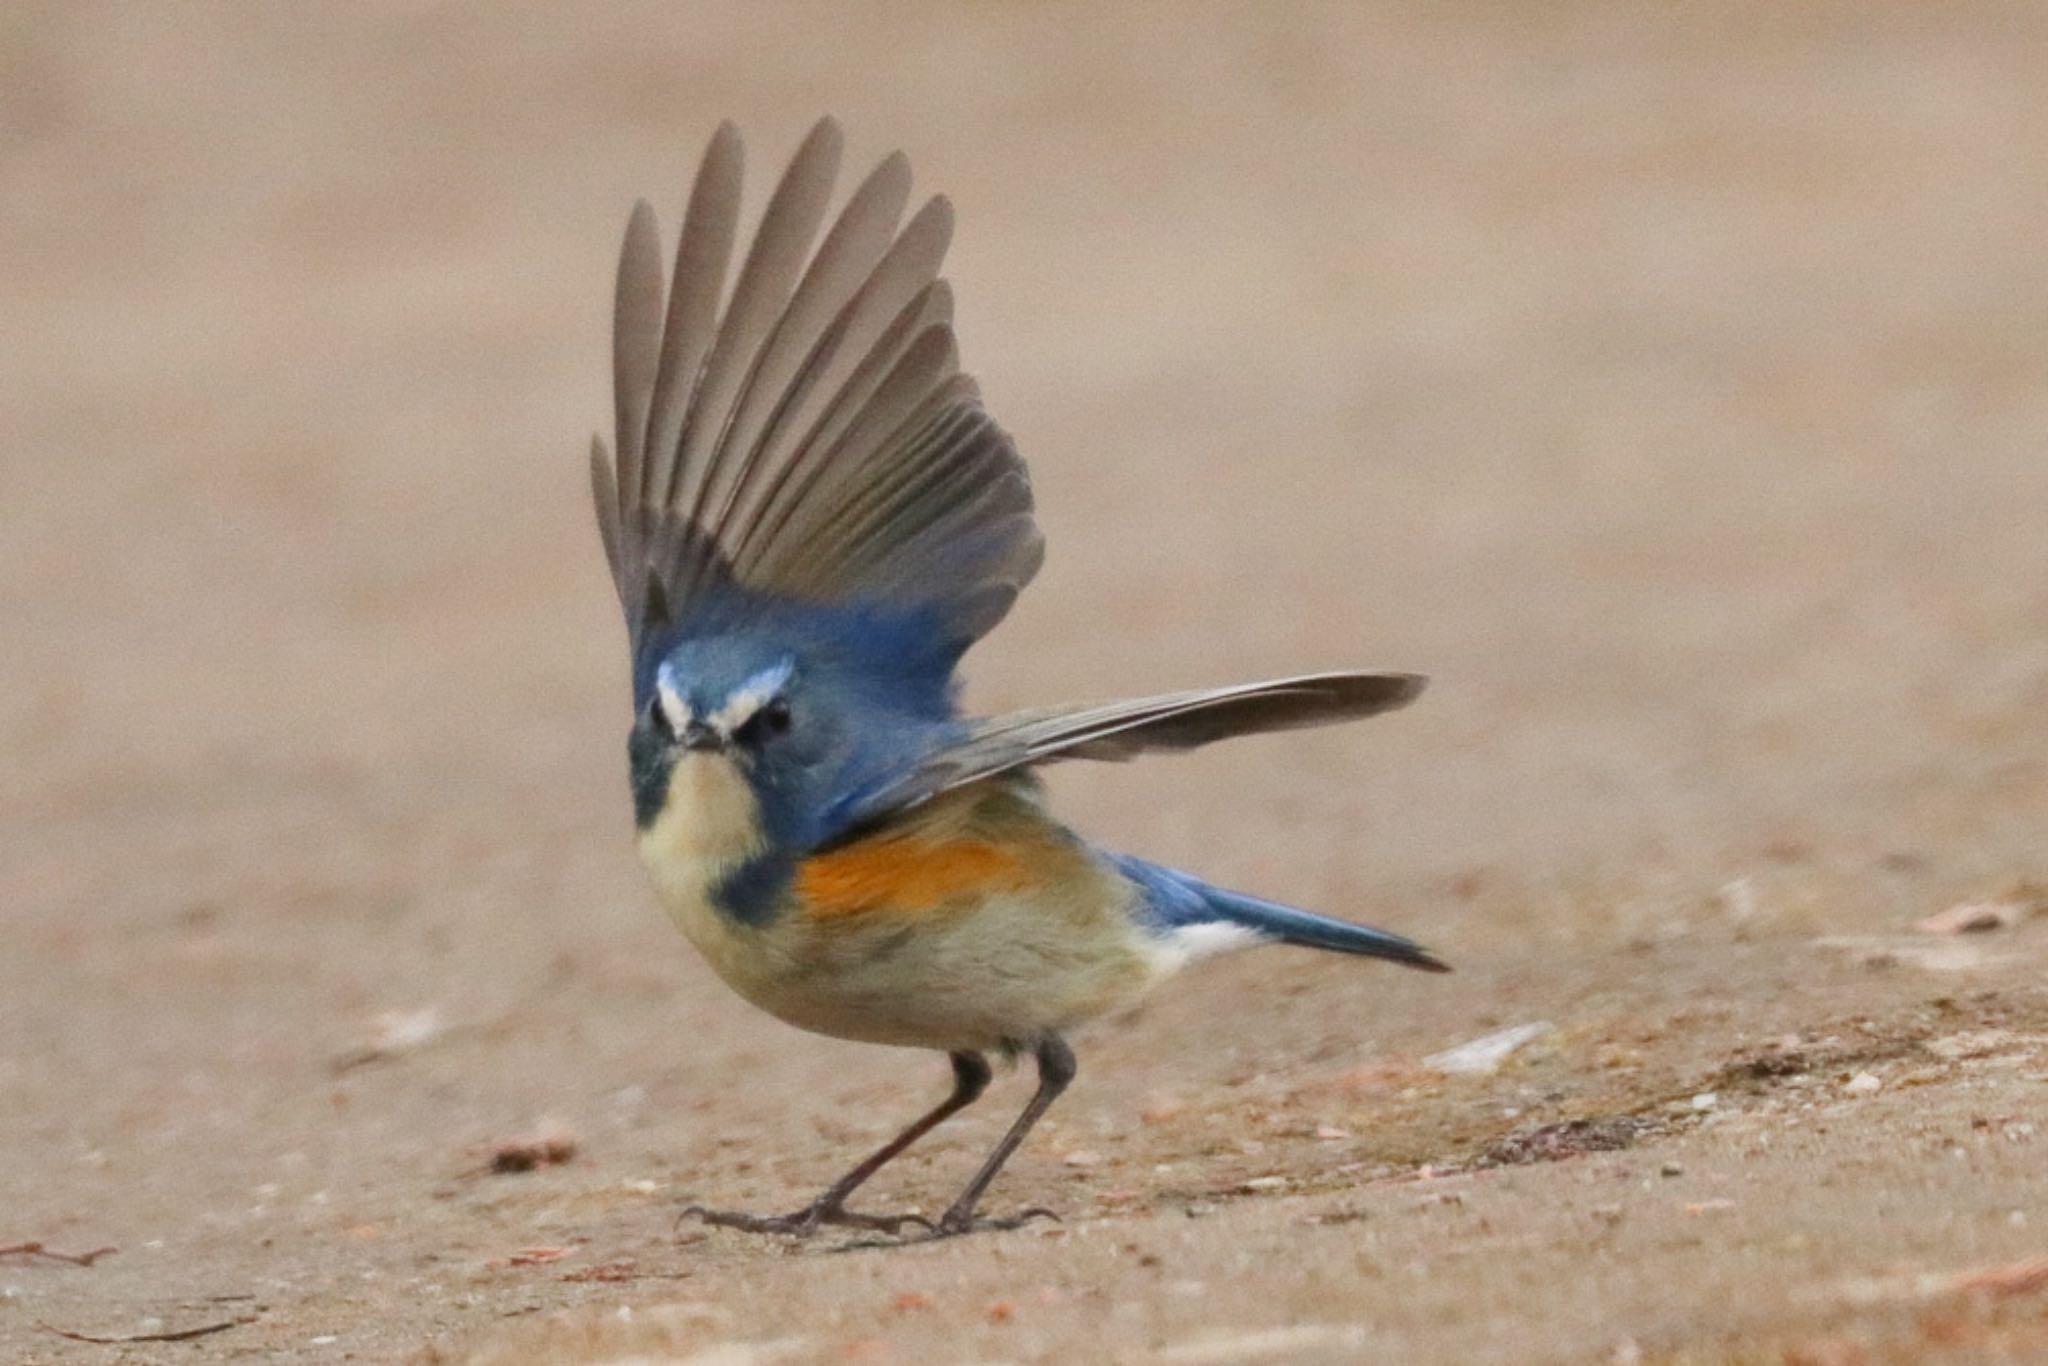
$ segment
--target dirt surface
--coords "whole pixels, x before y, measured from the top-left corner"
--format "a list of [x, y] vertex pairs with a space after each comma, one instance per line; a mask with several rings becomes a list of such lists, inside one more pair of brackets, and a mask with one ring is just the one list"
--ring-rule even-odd
[[[2048, 187], [2048, 10], [1871, 4], [837, 7], [9, 4], [0, 14], [0, 929], [0, 1360], [1631, 1362], [2048, 1361], [2048, 915]], [[859, 161], [901, 145], [962, 218], [952, 265], [968, 362], [1033, 461], [1052, 558], [1010, 622], [971, 659], [971, 701], [991, 708], [1356, 664], [1432, 673], [1424, 702], [1392, 719], [1053, 779], [1062, 808], [1092, 835], [1237, 885], [1414, 933], [1458, 966], [1446, 979], [1276, 949], [1201, 967], [1139, 1014], [1077, 1038], [1081, 1078], [994, 1191], [995, 1211], [1050, 1204], [1064, 1221], [931, 1246], [846, 1252], [676, 1227], [687, 1200], [787, 1209], [942, 1091], [940, 1059], [801, 1036], [732, 999], [655, 911], [630, 854], [621, 637], [585, 502], [584, 443], [606, 418], [608, 275], [627, 205], [647, 193], [672, 224], [689, 164], [718, 117], [743, 123], [762, 175], [819, 111], [840, 113]], [[938, 1209], [1025, 1096], [1017, 1076], [875, 1183], [873, 1207]], [[1422, 1060], [1496, 1028], [1550, 1025], [1490, 1073], [1440, 1075]], [[1977, 934], [1913, 928], [1964, 902], [2004, 908]], [[185, 1342], [76, 1340], [209, 1329]]]

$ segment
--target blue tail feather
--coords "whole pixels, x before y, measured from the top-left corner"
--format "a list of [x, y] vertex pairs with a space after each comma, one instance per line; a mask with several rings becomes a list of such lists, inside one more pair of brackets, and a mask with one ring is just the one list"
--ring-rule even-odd
[[1447, 972], [1450, 968], [1412, 940], [1383, 930], [1314, 913], [1215, 887], [1194, 876], [1126, 855], [1110, 854], [1109, 859], [1144, 892], [1144, 908], [1156, 929], [1166, 932], [1205, 925], [1227, 925], [1241, 927], [1273, 942], [1381, 958], [1430, 971]]

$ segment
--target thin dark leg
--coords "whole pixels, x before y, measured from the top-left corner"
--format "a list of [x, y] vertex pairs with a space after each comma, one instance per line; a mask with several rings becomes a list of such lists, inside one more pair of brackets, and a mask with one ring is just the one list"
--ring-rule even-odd
[[[1078, 1067], [1070, 1048], [1054, 1036], [1039, 1042], [1034, 1051], [1039, 1070], [1040, 1083], [1031, 1100], [965, 1189], [942, 1216], [934, 1232], [937, 1237], [969, 1232], [978, 1225], [973, 1214], [988, 1186], [1039, 1119], [1073, 1079]], [[984, 1221], [981, 1226], [1015, 1227], [1035, 1216], [1056, 1217], [1046, 1209], [1030, 1209], [1010, 1220]]]
[[946, 1099], [849, 1172], [825, 1192], [816, 1204], [836, 1210], [860, 1186], [929, 1131], [979, 1098], [991, 1081], [993, 1071], [979, 1053], [962, 1052], [951, 1054], [955, 1080], [954, 1090]]
[[853, 1192], [929, 1131], [982, 1096], [993, 1075], [990, 1066], [978, 1052], [951, 1053], [955, 1088], [947, 1098], [842, 1177], [806, 1208], [789, 1215], [766, 1216], [734, 1211], [713, 1211], [697, 1205], [684, 1210], [681, 1218], [696, 1216], [708, 1224], [757, 1232], [808, 1234], [827, 1224], [865, 1228], [895, 1234], [908, 1224], [929, 1224], [918, 1216], [875, 1216], [848, 1212], [843, 1205]]

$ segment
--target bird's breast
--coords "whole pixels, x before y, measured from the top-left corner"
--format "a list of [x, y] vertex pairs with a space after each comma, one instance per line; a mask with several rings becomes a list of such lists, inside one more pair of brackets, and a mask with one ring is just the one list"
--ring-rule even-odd
[[[664, 805], [640, 833], [639, 850], [667, 912], [722, 979], [750, 1002], [794, 1025], [837, 1037], [926, 1047], [983, 1049], [1056, 1031], [1133, 999], [1158, 975], [1158, 956], [1132, 914], [1133, 884], [1043, 814], [1030, 790], [1015, 784], [984, 784], [940, 797], [878, 831], [805, 857], [776, 850], [764, 835], [758, 804], [745, 775], [723, 754], [688, 754], [676, 763]], [[740, 914], [731, 891], [760, 868], [784, 869], [758, 913]]]

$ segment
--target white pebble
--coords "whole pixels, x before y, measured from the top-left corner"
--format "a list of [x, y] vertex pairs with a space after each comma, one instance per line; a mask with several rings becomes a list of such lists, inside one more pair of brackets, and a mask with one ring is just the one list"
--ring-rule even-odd
[[1547, 1021], [1537, 1021], [1501, 1029], [1425, 1058], [1421, 1065], [1430, 1070], [1447, 1074], [1484, 1074], [1497, 1070], [1510, 1055], [1531, 1042], [1554, 1031], [1555, 1026]]

